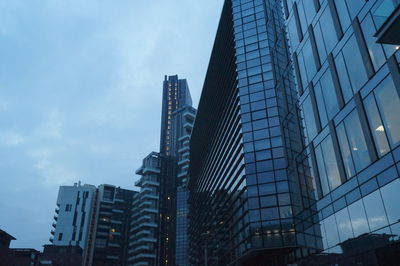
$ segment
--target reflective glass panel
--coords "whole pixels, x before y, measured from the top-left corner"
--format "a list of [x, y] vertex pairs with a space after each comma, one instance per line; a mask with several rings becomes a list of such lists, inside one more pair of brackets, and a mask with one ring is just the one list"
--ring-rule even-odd
[[361, 200], [359, 200], [348, 207], [350, 217], [354, 234], [355, 238], [356, 237], [364, 233], [369, 232], [369, 229], [366, 216], [365, 213], [363, 204]]
[[398, 179], [394, 181], [381, 188], [381, 192], [384, 204], [387, 214], [389, 221], [389, 223], [394, 223], [399, 221], [400, 219], [400, 205], [399, 201], [400, 185], [400, 180]]
[[384, 226], [388, 225], [387, 217], [385, 211], [380, 194], [380, 190], [376, 190], [376, 191], [370, 194], [363, 198], [365, 208], [369, 224], [371, 231], [377, 230], [378, 229]]
[[387, 153], [390, 149], [389, 146], [385, 132], [385, 128], [384, 127], [381, 119], [379, 113], [373, 94], [371, 94], [365, 99], [364, 103], [366, 112], [368, 117], [370, 128], [376, 144], [377, 150], [379, 155], [383, 155]]
[[352, 238], [354, 237], [350, 218], [347, 208], [344, 208], [344, 209], [340, 211], [335, 214], [340, 240], [342, 242], [350, 238]]
[[379, 109], [381, 112], [382, 119], [385, 125], [390, 143], [394, 146], [398, 145], [400, 142], [400, 118], [399, 114], [400, 112], [400, 103], [399, 96], [393, 83], [391, 77], [387, 77], [375, 90], [375, 94]]

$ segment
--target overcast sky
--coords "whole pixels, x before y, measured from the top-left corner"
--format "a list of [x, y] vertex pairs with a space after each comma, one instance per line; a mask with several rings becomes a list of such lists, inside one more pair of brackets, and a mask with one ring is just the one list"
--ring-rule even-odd
[[222, 6], [222, 0], [32, 0], [0, 0], [0, 229], [5, 230], [17, 238], [12, 247], [41, 248], [43, 244], [48, 244], [59, 185], [71, 185], [79, 180], [85, 183], [97, 185], [106, 183], [132, 189], [135, 179], [134, 170], [140, 166], [142, 158], [153, 150], [158, 150], [160, 129], [162, 82], [165, 74], [169, 75], [178, 74], [180, 78], [187, 78], [195, 105], [197, 106]]

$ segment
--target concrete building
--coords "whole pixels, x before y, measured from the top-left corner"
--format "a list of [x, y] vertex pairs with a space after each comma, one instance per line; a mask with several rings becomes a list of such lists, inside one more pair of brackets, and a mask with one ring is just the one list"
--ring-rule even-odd
[[90, 223], [93, 204], [96, 187], [92, 185], [81, 185], [80, 183], [76, 183], [72, 186], [60, 186], [57, 202], [57, 207], [55, 211], [53, 226], [55, 228], [51, 230], [51, 235], [50, 242], [56, 246], [80, 246], [83, 250], [86, 245], [88, 237], [88, 231]]

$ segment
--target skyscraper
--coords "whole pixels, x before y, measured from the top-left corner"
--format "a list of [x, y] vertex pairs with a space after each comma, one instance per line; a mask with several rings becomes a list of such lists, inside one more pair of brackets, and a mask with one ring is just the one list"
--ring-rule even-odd
[[161, 123], [160, 146], [160, 153], [167, 155], [172, 155], [171, 150], [174, 145], [172, 142], [172, 128], [173, 120], [172, 116], [173, 112], [181, 108], [186, 105], [192, 106], [192, 101], [188, 85], [186, 79], [179, 79], [177, 74], [173, 76], [165, 76], [163, 83], [162, 111]]
[[[130, 264], [138, 263], [142, 265], [176, 265], [176, 258], [179, 258], [180, 265], [185, 265], [187, 260], [187, 250], [185, 245], [187, 241], [187, 202], [186, 191], [188, 160], [189, 153], [187, 148], [196, 110], [192, 106], [192, 102], [187, 81], [176, 76], [166, 76], [163, 85], [163, 92], [161, 126], [160, 153], [152, 152], [144, 159], [141, 167], [135, 172], [142, 177], [135, 184], [141, 188], [134, 201], [134, 216], [132, 222], [131, 233]], [[179, 217], [177, 218], [177, 206], [179, 210]], [[178, 245], [180, 250], [175, 249]], [[177, 219], [180, 224], [177, 226]]]
[[400, 207], [396, 204], [395, 191], [400, 191], [398, 175], [400, 120], [395, 114], [400, 112], [399, 92], [400, 87], [399, 56], [395, 46], [376, 44], [375, 33], [380, 41], [385, 40], [384, 28], [400, 18], [381, 11], [398, 11], [398, 1], [266, 0], [226, 0], [223, 9], [199, 105], [190, 145], [189, 189], [190, 193], [190, 259], [192, 264], [227, 265], [283, 265], [291, 263], [321, 265], [328, 263], [375, 263], [386, 258], [390, 260], [399, 250], [399, 229]]

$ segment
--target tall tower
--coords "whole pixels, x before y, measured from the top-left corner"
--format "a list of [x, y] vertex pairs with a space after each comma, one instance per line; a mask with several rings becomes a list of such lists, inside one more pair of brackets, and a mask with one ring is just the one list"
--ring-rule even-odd
[[172, 138], [173, 116], [173, 112], [177, 110], [186, 105], [192, 106], [192, 101], [188, 85], [186, 79], [179, 79], [177, 74], [173, 76], [165, 76], [163, 84], [162, 112], [161, 123], [160, 146], [160, 153], [166, 155], [176, 155], [171, 153], [173, 142]]

